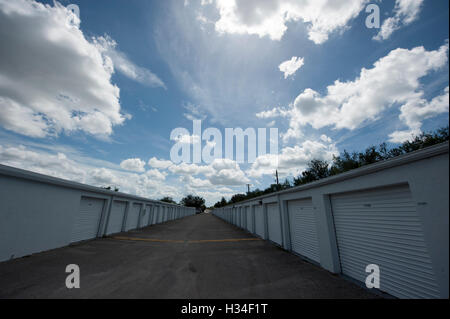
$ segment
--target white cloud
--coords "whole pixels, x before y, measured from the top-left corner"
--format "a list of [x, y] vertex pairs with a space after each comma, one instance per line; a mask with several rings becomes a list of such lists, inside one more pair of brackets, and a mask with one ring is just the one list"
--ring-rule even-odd
[[389, 141], [393, 143], [401, 143], [406, 141], [411, 140], [416, 136], [418, 136], [421, 132], [422, 131], [415, 129], [417, 130], [410, 130], [396, 131], [390, 134], [389, 137]]
[[290, 119], [290, 128], [283, 136], [284, 140], [302, 137], [302, 126], [311, 125], [315, 130], [330, 126], [336, 129], [346, 129], [353, 130], [380, 118], [382, 112], [396, 105], [401, 106], [401, 114], [400, 119], [411, 129], [417, 130], [423, 120], [441, 113], [448, 112], [448, 94], [429, 102], [424, 99], [424, 92], [419, 79], [445, 66], [448, 61], [448, 43], [436, 50], [428, 51], [421, 47], [410, 49], [395, 49], [386, 56], [378, 60], [371, 69], [362, 69], [359, 77], [353, 81], [342, 82], [338, 79], [331, 85], [327, 87], [327, 93], [323, 95], [311, 89], [304, 90], [295, 100], [288, 111], [278, 109], [270, 111], [270, 115], [284, 114], [287, 112]]
[[366, 0], [317, 0], [313, 1], [303, 0], [216, 0], [216, 5], [219, 11], [220, 17], [216, 24], [216, 30], [221, 33], [242, 34], [258, 35], [260, 37], [268, 36], [273, 40], [280, 40], [283, 36], [288, 28], [287, 23], [301, 21], [307, 24], [309, 39], [315, 43], [320, 44], [326, 41], [330, 33], [344, 29], [353, 18], [357, 17], [367, 2]]
[[404, 131], [396, 131], [389, 135], [390, 139], [389, 141], [395, 143], [401, 143], [407, 140], [411, 140], [413, 136], [418, 136], [421, 132], [422, 121], [433, 117], [437, 115], [449, 112], [449, 88], [448, 86], [444, 89], [445, 93], [434, 98], [429, 102], [421, 98], [409, 101], [401, 107], [400, 119], [410, 128]]
[[249, 182], [249, 180], [238, 164], [234, 161], [229, 159], [215, 159], [210, 165], [202, 165], [182, 163], [177, 165], [173, 165], [168, 169], [172, 174], [185, 175], [187, 176], [204, 175], [209, 183], [212, 185], [231, 186], [243, 185]]
[[[173, 174], [177, 174], [181, 176], [169, 176], [167, 172], [162, 172], [158, 169], [152, 169], [138, 173], [123, 171], [120, 166], [109, 162], [78, 156], [76, 151], [63, 147], [48, 148], [48, 145], [37, 145], [32, 146], [20, 146], [0, 145], [0, 164], [6, 165], [65, 179], [100, 187], [117, 187], [123, 192], [154, 199], [158, 199], [164, 196], [169, 196], [179, 200], [185, 195], [190, 193], [205, 197], [208, 204], [213, 204], [223, 196], [230, 197], [235, 192], [227, 186], [241, 186], [248, 182], [247, 178], [234, 161], [228, 160], [218, 160], [211, 165], [205, 166], [194, 165], [190, 168], [183, 165], [179, 165], [180, 170], [173, 170]], [[154, 159], [148, 161], [156, 166], [167, 167], [172, 162]], [[203, 174], [206, 178], [197, 178], [193, 176]], [[53, 151], [53, 149], [66, 151], [66, 153]]]
[[[113, 126], [123, 124], [127, 116], [121, 113], [119, 98], [119, 88], [111, 83], [111, 77], [114, 70], [111, 59], [103, 54], [97, 45], [88, 41], [79, 27], [80, 22], [71, 11], [57, 3], [53, 7], [32, 1], [20, 0], [12, 1], [0, 0], [0, 29], [9, 31], [0, 33], [0, 118], [0, 124], [6, 129], [21, 134], [34, 137], [44, 137], [50, 135], [56, 135], [63, 131], [67, 132], [82, 131], [100, 137], [105, 137], [113, 133]], [[71, 18], [74, 22], [68, 23]]]
[[117, 43], [113, 39], [108, 36], [103, 37], [98, 37], [94, 39], [94, 42], [102, 53], [107, 56], [112, 60], [113, 65], [115, 69], [127, 77], [137, 82], [150, 87], [159, 87], [166, 88], [164, 82], [155, 74], [149, 70], [145, 68], [138, 66], [131, 61], [125, 54], [117, 49]]
[[117, 187], [123, 192], [156, 199], [166, 196], [177, 198], [181, 197], [182, 191], [180, 187], [175, 187], [169, 183], [164, 182], [165, 174], [158, 174], [156, 170], [151, 170], [145, 173], [139, 174], [121, 171], [120, 168], [112, 163], [104, 162], [105, 167], [92, 165], [100, 161], [92, 158], [86, 158], [74, 160], [75, 156], [69, 156], [63, 153], [54, 153], [24, 146], [16, 146], [0, 145], [0, 163], [6, 165], [65, 179], [100, 187], [104, 187], [108, 186]]
[[131, 158], [133, 159], [129, 159], [125, 160], [120, 163], [120, 167], [124, 169], [129, 171], [140, 172], [144, 172], [145, 170], [145, 162], [138, 158]]
[[162, 160], [158, 159], [155, 157], [154, 157], [150, 159], [148, 163], [149, 166], [152, 167], [160, 169], [166, 169], [173, 165], [173, 162], [172, 162], [168, 160]]
[[148, 170], [146, 173], [147, 176], [153, 179], [162, 181], [166, 179], [167, 173], [163, 172], [161, 172], [157, 169], [150, 169], [152, 170]]
[[268, 119], [276, 117], [285, 116], [289, 115], [289, 113], [281, 107], [277, 107], [270, 110], [260, 112], [256, 114], [256, 117], [262, 119]]
[[283, 62], [279, 65], [279, 69], [283, 74], [284, 72], [284, 78], [286, 79], [290, 76], [294, 75], [304, 64], [304, 58], [294, 57], [293, 57], [289, 60]]
[[174, 174], [183, 175], [193, 175], [206, 174], [211, 172], [211, 168], [208, 166], [202, 166], [195, 164], [193, 164], [181, 163], [177, 165], [173, 165], [169, 167], [169, 171]]
[[421, 10], [423, 5], [424, 0], [396, 0], [394, 11], [394, 16], [387, 18], [382, 24], [380, 32], [373, 39], [380, 41], [388, 39], [393, 33], [395, 31], [402, 27], [410, 24], [418, 19]]
[[188, 184], [188, 186], [195, 189], [202, 188], [208, 188], [212, 187], [211, 181], [198, 178], [195, 178], [189, 175], [184, 175], [180, 177], [180, 181], [184, 183]]
[[183, 106], [188, 112], [183, 114], [183, 116], [187, 119], [191, 121], [198, 120], [205, 120], [206, 118], [206, 116], [204, 112], [198, 106], [191, 103], [188, 103]]
[[323, 143], [319, 141], [308, 140], [298, 145], [291, 147], [284, 147], [279, 155], [273, 154], [268, 154], [258, 157], [247, 172], [248, 176], [254, 178], [258, 178], [264, 175], [274, 175], [277, 169], [280, 177], [287, 176], [296, 176], [306, 169], [307, 165], [311, 160], [316, 159], [330, 161], [333, 159], [333, 155], [338, 155], [339, 153], [335, 145], [331, 143], [331, 139], [327, 139], [327, 143]]

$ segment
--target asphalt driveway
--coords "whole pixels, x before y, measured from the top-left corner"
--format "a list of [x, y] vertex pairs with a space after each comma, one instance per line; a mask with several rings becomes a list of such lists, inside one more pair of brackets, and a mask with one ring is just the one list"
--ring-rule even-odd
[[[378, 298], [370, 292], [315, 265], [309, 263], [265, 241], [259, 239], [209, 214], [202, 214], [130, 232], [86, 242], [6, 262], [0, 264], [0, 298], [204, 298]], [[65, 271], [67, 264], [77, 264], [80, 269], [80, 289], [68, 289], [65, 284], [68, 275]]]

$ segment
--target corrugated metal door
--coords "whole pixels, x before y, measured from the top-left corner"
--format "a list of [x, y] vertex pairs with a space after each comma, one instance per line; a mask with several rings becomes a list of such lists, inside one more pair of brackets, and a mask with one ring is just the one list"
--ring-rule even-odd
[[237, 218], [236, 225], [239, 227], [241, 227], [241, 208], [238, 208]]
[[316, 214], [311, 199], [306, 199], [304, 200], [289, 201], [288, 204], [289, 222], [290, 230], [292, 251], [319, 263], [320, 263], [319, 241], [318, 240], [316, 222]]
[[149, 226], [153, 224], [154, 215], [154, 211], [155, 207], [152, 205], [148, 205], [147, 207], [148, 215], [147, 226]]
[[254, 232], [253, 227], [252, 207], [247, 207], [246, 210], [246, 218], [247, 216], [246, 224], [246, 228], [249, 232], [253, 233]]
[[96, 238], [98, 233], [101, 218], [105, 201], [103, 199], [99, 199], [87, 197], [82, 197], [81, 199], [79, 212], [76, 218], [74, 226], [72, 230], [71, 242], [77, 242], [94, 238]]
[[264, 220], [263, 207], [261, 206], [256, 206], [255, 209], [255, 230], [256, 234], [262, 238], [266, 237], [265, 236], [265, 229]]
[[267, 204], [268, 226], [269, 240], [280, 245], [281, 247], [282, 243], [281, 218], [280, 213], [278, 207], [278, 203], [273, 203], [275, 204]]
[[114, 201], [111, 208], [111, 212], [109, 218], [107, 230], [107, 235], [121, 232], [123, 224], [127, 203], [122, 201]]
[[136, 229], [138, 226], [138, 224], [140, 213], [142, 206], [141, 204], [133, 204], [128, 213], [127, 220], [126, 225], [127, 223], [127, 229], [126, 227], [127, 232], [129, 230]]
[[154, 219], [154, 224], [158, 224], [159, 223], [160, 207], [161, 206], [156, 206], [155, 209], [154, 216], [155, 214]]
[[140, 214], [140, 216], [138, 226], [140, 228], [146, 227], [148, 222], [149, 210], [148, 206], [145, 206], [142, 210]]
[[341, 264], [342, 273], [358, 280], [364, 282], [368, 274], [364, 271], [368, 264], [377, 264], [380, 269], [380, 289], [394, 296], [402, 298], [438, 298], [439, 294], [432, 265], [423, 234], [422, 224], [416, 210], [416, 204], [413, 200], [408, 185], [387, 188], [333, 195], [331, 199]]

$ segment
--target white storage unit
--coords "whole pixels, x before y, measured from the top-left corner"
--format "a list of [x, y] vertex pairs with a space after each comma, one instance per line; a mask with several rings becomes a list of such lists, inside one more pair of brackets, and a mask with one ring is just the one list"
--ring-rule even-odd
[[154, 206], [152, 205], [147, 205], [146, 208], [147, 212], [147, 216], [145, 220], [145, 226], [150, 226], [152, 224], [153, 218], [153, 212]]
[[150, 206], [146, 205], [142, 210], [140, 214], [138, 226], [138, 228], [142, 228], [147, 226], [148, 222], [148, 220], [150, 213]]
[[77, 242], [94, 238], [96, 238], [98, 234], [99, 228], [105, 200], [96, 198], [86, 197], [81, 197], [80, 206], [72, 231], [71, 238], [71, 242]]
[[333, 195], [331, 199], [342, 273], [357, 280], [364, 282], [368, 275], [365, 271], [367, 265], [372, 264], [378, 265], [380, 269], [380, 290], [401, 298], [439, 298], [439, 293], [430, 257], [423, 235], [422, 222], [417, 213], [417, 203], [413, 201], [408, 185], [390, 187]]
[[253, 233], [254, 232], [253, 228], [253, 224], [252, 207], [250, 206], [248, 207], [246, 207], [246, 219], [247, 217], [246, 224], [246, 228], [249, 232]]
[[291, 246], [292, 251], [298, 254], [308, 258], [316, 262], [320, 263], [320, 259], [319, 242], [317, 233], [316, 216], [311, 197], [310, 199], [297, 200], [288, 202], [288, 211], [290, 232]]
[[241, 212], [242, 208], [238, 208], [237, 211], [237, 215], [236, 226], [241, 227]]
[[127, 205], [127, 202], [121, 201], [114, 201], [112, 205], [110, 214], [107, 227], [107, 235], [111, 234], [118, 233], [122, 231], [123, 223]]
[[158, 216], [158, 223], [162, 223], [163, 222], [164, 208], [165, 207], [161, 206], [159, 207]]
[[154, 224], [158, 224], [160, 221], [161, 210], [161, 206], [156, 206], [155, 209], [154, 216], [155, 214], [154, 219]]
[[281, 217], [278, 205], [278, 203], [267, 204], [268, 229], [269, 240], [281, 246], [282, 244], [282, 236], [281, 221]]
[[142, 204], [133, 204], [131, 208], [129, 209], [126, 223], [126, 228], [127, 232], [129, 230], [136, 229], [138, 226], [139, 219], [142, 206]]
[[241, 228], [245, 229], [246, 227], [246, 209], [247, 211], [246, 207], [242, 207], [241, 210]]
[[264, 217], [263, 206], [261, 205], [259, 205], [255, 207], [255, 233], [262, 238], [266, 237], [265, 236], [265, 228]]

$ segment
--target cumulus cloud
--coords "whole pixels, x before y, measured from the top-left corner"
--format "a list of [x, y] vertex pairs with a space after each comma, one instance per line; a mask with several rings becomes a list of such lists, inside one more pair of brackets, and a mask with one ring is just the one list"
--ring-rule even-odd
[[374, 63], [373, 67], [369, 69], [362, 69], [358, 78], [353, 81], [342, 82], [338, 80], [328, 87], [325, 96], [311, 89], [304, 90], [295, 100], [287, 111], [279, 108], [271, 111], [268, 115], [278, 116], [284, 112], [290, 119], [290, 128], [283, 136], [284, 140], [302, 137], [302, 126], [309, 125], [316, 129], [327, 127], [353, 130], [362, 126], [371, 121], [379, 119], [382, 112], [394, 106], [399, 106], [401, 111], [400, 120], [409, 127], [409, 131], [417, 131], [423, 120], [448, 111], [448, 93], [429, 102], [424, 99], [424, 93], [420, 79], [431, 73], [445, 66], [448, 62], [448, 42], [436, 50], [427, 51], [424, 47], [417, 47], [410, 50], [406, 49], [396, 49]]
[[279, 65], [279, 69], [283, 74], [284, 72], [284, 78], [286, 79], [289, 77], [294, 75], [304, 64], [304, 58], [294, 57], [293, 57], [289, 60], [283, 62]]
[[394, 10], [394, 16], [388, 18], [384, 21], [378, 34], [374, 38], [375, 40], [380, 41], [388, 39], [394, 32], [403, 26], [409, 25], [413, 22], [418, 19], [421, 10], [423, 5], [424, 0], [396, 0]]
[[[22, 0], [12, 1], [0, 0], [0, 29], [9, 31], [0, 33], [0, 107], [0, 125], [14, 132], [34, 137], [44, 137], [48, 135], [55, 135], [63, 131], [71, 132], [79, 130], [90, 134], [107, 136], [111, 134], [114, 126], [122, 124], [127, 117], [120, 112], [119, 88], [111, 83], [113, 68], [111, 60], [100, 52], [97, 46], [87, 40], [79, 27], [79, 22], [71, 11], [57, 3], [53, 7], [32, 1]], [[74, 23], [67, 23], [70, 19]]]
[[14, 1], [0, 0], [0, 29], [6, 32], [0, 32], [0, 118], [0, 125], [6, 129], [24, 135], [41, 138], [48, 136], [55, 136], [63, 132], [69, 134], [76, 131], [81, 131], [104, 139], [113, 133], [113, 127], [124, 123], [131, 116], [121, 113], [120, 89], [110, 81], [115, 70], [137, 81], [150, 86], [164, 86], [161, 80], [149, 71], [133, 64], [124, 54], [117, 50], [117, 45], [109, 36], [87, 39], [80, 28], [80, 21], [73, 12], [57, 2], [53, 6], [40, 3], [33, 0], [18, 0]]
[[173, 165], [169, 167], [169, 171], [173, 174], [183, 175], [187, 176], [204, 175], [209, 183], [212, 185], [231, 186], [243, 185], [249, 182], [248, 178], [237, 163], [233, 160], [227, 159], [215, 159], [210, 165], [202, 165], [182, 163], [177, 165]]
[[151, 167], [157, 168], [160, 169], [166, 169], [173, 165], [173, 162], [166, 160], [157, 159], [155, 156], [148, 161], [148, 165]]
[[401, 143], [411, 139], [415, 136], [419, 135], [421, 132], [422, 121], [433, 117], [437, 115], [449, 112], [449, 87], [447, 86], [444, 91], [444, 94], [438, 96], [429, 101], [419, 97], [418, 99], [409, 101], [401, 107], [400, 119], [410, 128], [408, 130], [400, 131], [396, 131], [389, 135], [389, 141], [395, 143]]
[[118, 187], [120, 191], [145, 197], [156, 199], [165, 196], [170, 196], [176, 198], [180, 198], [182, 192], [181, 188], [164, 182], [165, 174], [155, 170], [151, 170], [137, 174], [137, 173], [123, 171], [118, 167], [112, 163], [105, 162], [105, 167], [92, 165], [98, 161], [91, 158], [76, 158], [60, 152], [55, 153], [40, 149], [37, 149], [25, 146], [18, 146], [0, 145], [0, 163], [6, 165], [60, 178], [100, 187], [104, 187], [109, 186]]
[[331, 161], [334, 155], [338, 155], [339, 153], [334, 143], [331, 143], [331, 139], [327, 138], [325, 142], [307, 140], [300, 144], [292, 147], [286, 147], [282, 149], [280, 154], [268, 154], [258, 157], [247, 172], [248, 176], [255, 178], [258, 178], [264, 175], [273, 175], [277, 169], [280, 175], [281, 176], [296, 176], [306, 169], [307, 165], [311, 160], [316, 159]]
[[366, 0], [318, 0], [314, 1], [302, 0], [216, 0], [216, 5], [219, 11], [220, 17], [216, 23], [215, 27], [218, 32], [235, 34], [246, 34], [257, 35], [260, 37], [268, 36], [273, 40], [280, 40], [283, 36], [288, 28], [287, 23], [301, 21], [307, 25], [309, 39], [315, 43], [320, 44], [326, 41], [330, 33], [344, 29], [353, 18], [357, 17], [367, 2]]
[[124, 169], [129, 171], [140, 172], [144, 172], [145, 170], [145, 162], [138, 158], [131, 158], [133, 159], [129, 159], [125, 160], [120, 163], [120, 167]]
[[146, 174], [147, 176], [153, 179], [162, 181], [166, 179], [167, 173], [159, 171], [158, 169], [151, 169], [146, 172]]

